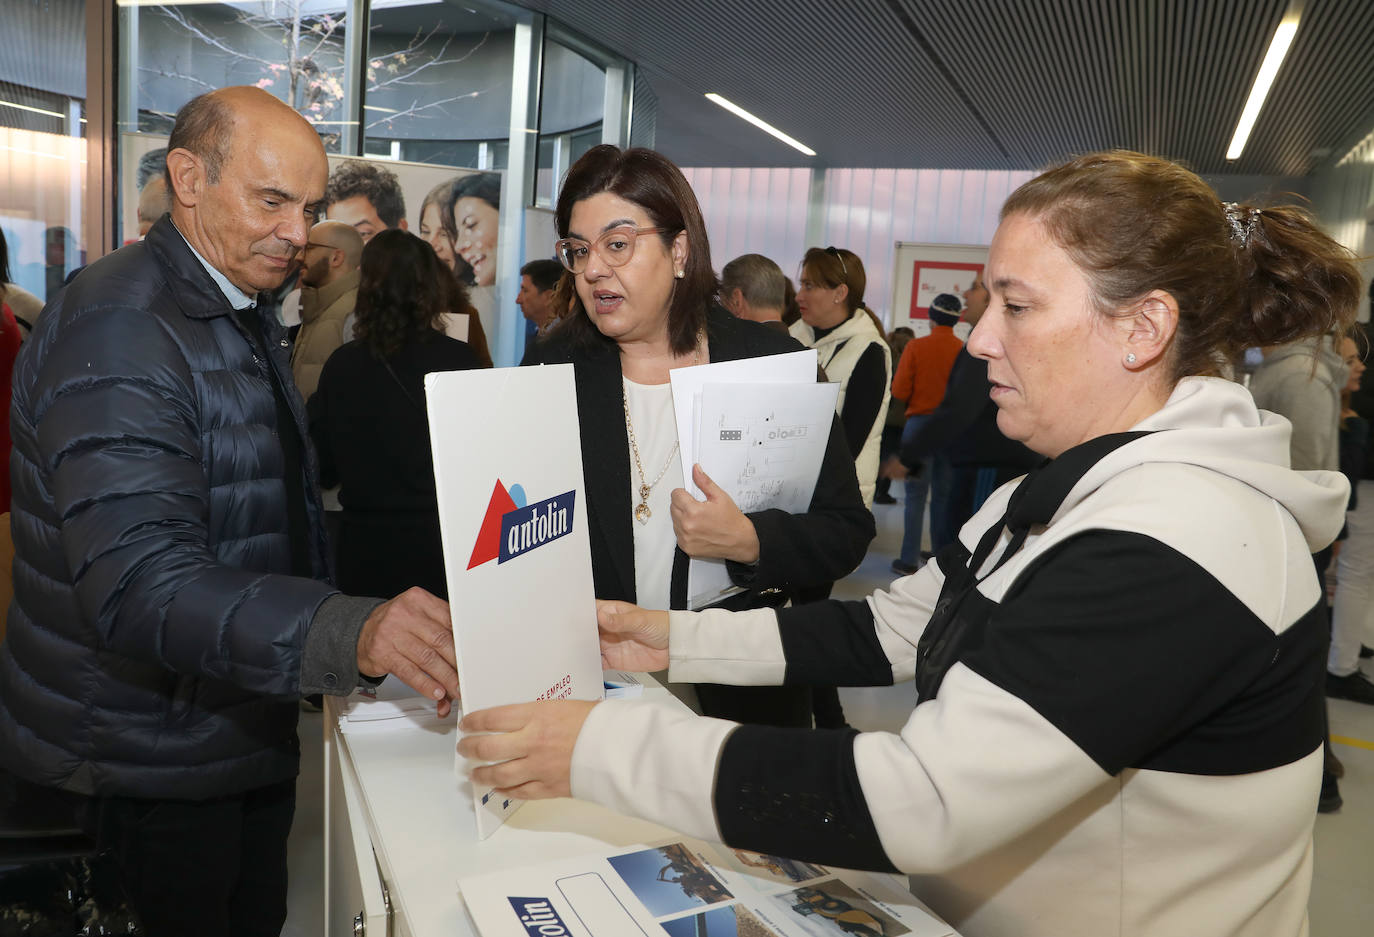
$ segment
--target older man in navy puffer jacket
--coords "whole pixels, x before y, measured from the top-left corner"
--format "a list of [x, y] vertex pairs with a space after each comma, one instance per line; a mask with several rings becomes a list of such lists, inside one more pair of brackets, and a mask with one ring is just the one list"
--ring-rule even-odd
[[394, 672], [447, 707], [457, 688], [447, 604], [417, 589], [389, 602], [342, 596], [329, 584], [317, 475], [281, 326], [255, 296], [280, 284], [314, 217], [326, 180], [326, 157], [315, 130], [286, 105], [256, 88], [229, 88], [197, 98], [179, 113], [166, 158], [174, 203], [143, 240], [93, 264], [53, 301], [19, 359], [13, 404], [15, 597], [0, 658], [0, 744], [6, 769], [34, 783], [93, 796], [95, 833], [117, 855], [125, 887], [149, 934], [276, 934], [285, 918], [285, 853], [298, 767], [297, 698], [304, 693], [347, 693], [365, 676]]

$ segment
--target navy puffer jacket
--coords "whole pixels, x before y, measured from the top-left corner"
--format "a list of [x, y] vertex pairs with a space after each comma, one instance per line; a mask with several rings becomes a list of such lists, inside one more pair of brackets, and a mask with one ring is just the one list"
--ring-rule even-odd
[[[166, 216], [139, 243], [122, 248], [84, 271], [47, 310], [17, 361], [11, 417], [15, 596], [0, 657], [0, 747], [7, 768], [40, 784], [91, 794], [200, 799], [236, 793], [296, 776], [298, 761], [296, 728], [300, 661], [308, 625], [321, 602], [336, 591], [321, 581], [292, 577], [282, 450], [270, 366], [287, 389], [299, 432], [304, 437], [303, 408], [292, 386], [283, 333], [274, 320], [265, 325], [270, 362], [255, 353], [226, 299]], [[314, 573], [323, 580], [327, 572], [313, 453], [307, 456], [306, 485]]]

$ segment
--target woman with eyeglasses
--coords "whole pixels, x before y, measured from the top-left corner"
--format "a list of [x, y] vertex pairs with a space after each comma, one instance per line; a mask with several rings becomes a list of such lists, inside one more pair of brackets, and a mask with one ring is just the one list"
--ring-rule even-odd
[[791, 334], [808, 347], [817, 348], [819, 361], [829, 380], [841, 384], [837, 408], [854, 463], [865, 505], [871, 507], [876, 489], [882, 430], [890, 395], [892, 362], [890, 351], [876, 317], [862, 302], [867, 279], [860, 258], [851, 251], [833, 247], [809, 249], [804, 256], [796, 299], [802, 318], [791, 326]]
[[[669, 375], [673, 368], [796, 351], [798, 343], [758, 324], [735, 318], [713, 302], [717, 287], [705, 227], [695, 196], [679, 169], [656, 152], [603, 145], [588, 151], [567, 173], [556, 208], [557, 252], [575, 293], [570, 314], [532, 349], [527, 363], [574, 363], [596, 596], [626, 600], [657, 609], [686, 608], [688, 556], [725, 559], [733, 582], [744, 590], [721, 603], [732, 610], [782, 605], [797, 588], [836, 580], [856, 568], [875, 532], [872, 516], [865, 510], [842, 435], [834, 425], [809, 511], [796, 515], [772, 509], [745, 515], [698, 467], [694, 480], [707, 497], [698, 502], [683, 487]], [[697, 696], [703, 713], [741, 721], [809, 727], [811, 694], [808, 687], [768, 688], [698, 685]]]

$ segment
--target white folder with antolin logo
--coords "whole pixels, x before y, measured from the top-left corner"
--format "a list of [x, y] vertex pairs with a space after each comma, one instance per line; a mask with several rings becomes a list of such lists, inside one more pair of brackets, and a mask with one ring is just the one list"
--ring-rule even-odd
[[[578, 423], [572, 365], [430, 373], [425, 380], [441, 528], [463, 706], [467, 713], [499, 705], [545, 699], [602, 699], [603, 693]], [[473, 789], [477, 836], [488, 837], [520, 804], [491, 790]], [[473, 787], [462, 759], [457, 765], [460, 787]]]

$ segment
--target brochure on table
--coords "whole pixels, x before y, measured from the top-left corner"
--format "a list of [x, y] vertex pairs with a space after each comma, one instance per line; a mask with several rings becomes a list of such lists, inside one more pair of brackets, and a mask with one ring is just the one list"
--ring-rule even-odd
[[606, 856], [590, 856], [460, 879], [459, 886], [473, 920], [483, 937], [959, 937], [951, 928], [930, 914], [890, 876], [843, 870], [686, 839]]
[[[814, 349], [792, 353], [674, 369], [670, 373], [683, 475], [687, 490], [699, 500], [704, 496], [692, 479], [692, 467], [695, 462], [746, 512], [773, 508], [802, 512], [809, 504], [828, 439], [839, 385], [816, 383], [817, 359]], [[689, 607], [702, 608], [735, 591], [723, 559], [691, 559], [688, 572]]]
[[[425, 380], [441, 529], [464, 709], [468, 711], [541, 699], [601, 699], [603, 692], [572, 365], [430, 373]], [[474, 788], [477, 834], [486, 838], [519, 806], [519, 801]], [[460, 786], [472, 787], [466, 763], [456, 763]]]

